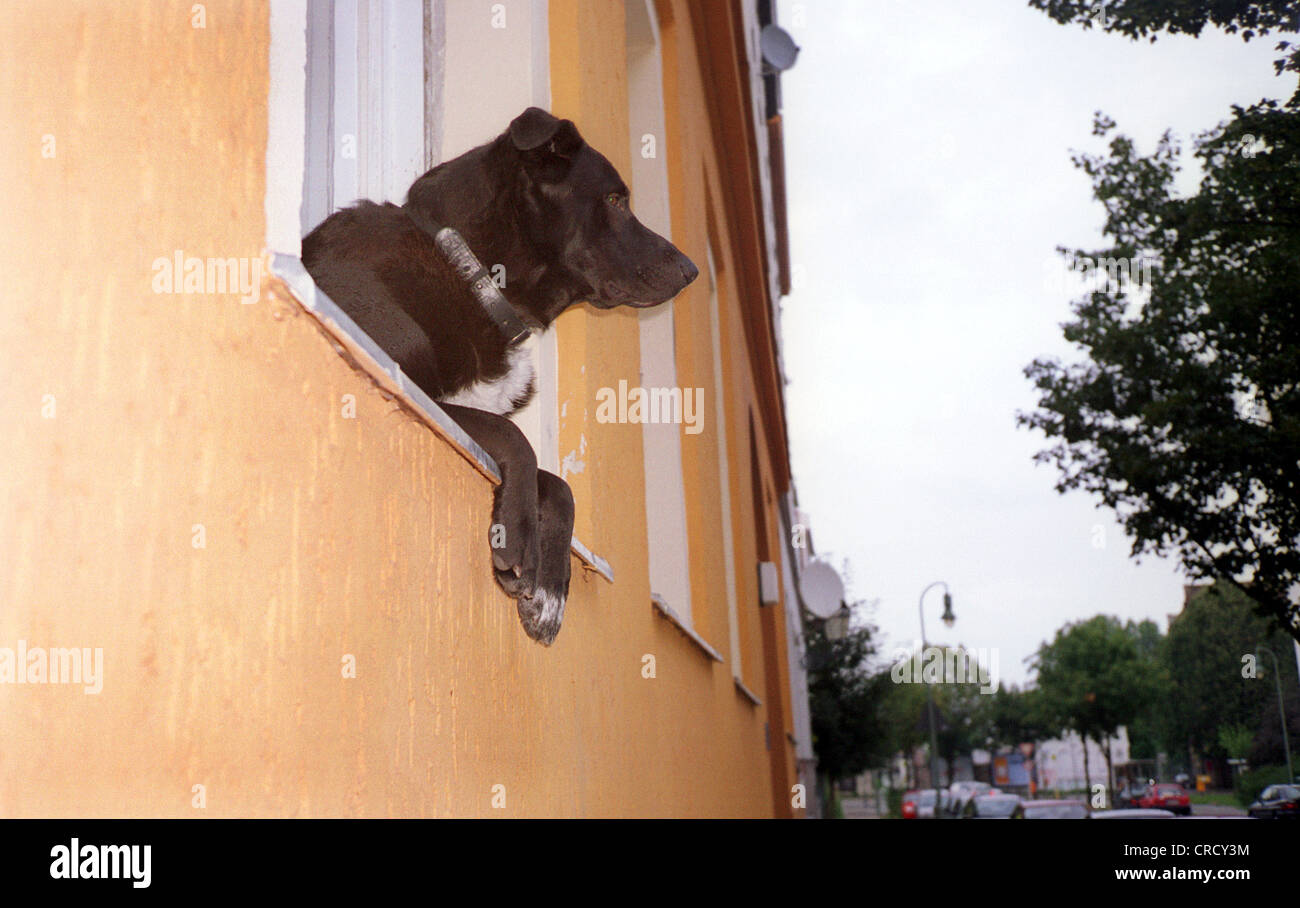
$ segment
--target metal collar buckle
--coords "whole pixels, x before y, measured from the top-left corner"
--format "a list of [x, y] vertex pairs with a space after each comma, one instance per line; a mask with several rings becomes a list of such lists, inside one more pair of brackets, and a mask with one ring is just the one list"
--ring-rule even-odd
[[493, 320], [502, 336], [511, 347], [522, 342], [531, 335], [531, 330], [522, 323], [514, 309], [486, 270], [473, 253], [463, 238], [453, 227], [443, 227], [435, 234], [435, 242], [446, 260], [469, 286], [474, 297]]

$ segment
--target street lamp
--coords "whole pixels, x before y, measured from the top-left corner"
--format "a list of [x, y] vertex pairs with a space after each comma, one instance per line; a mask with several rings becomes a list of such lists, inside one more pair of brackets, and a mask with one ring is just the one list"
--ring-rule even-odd
[[1274, 674], [1285, 754], [1287, 763], [1288, 783], [1293, 783], [1295, 779], [1292, 762], [1287, 725], [1287, 719], [1285, 711], [1280, 678], [1281, 673], [1278, 659], [1275, 653], [1268, 647], [1262, 644], [1257, 644], [1257, 652], [1266, 652], [1272, 657], [1275, 669]]
[[[940, 797], [937, 766], [937, 736], [933, 695], [928, 680], [925, 684], [927, 698], [931, 744], [930, 753], [930, 767], [933, 787], [935, 791], [935, 816], [938, 817]], [[918, 609], [920, 617], [922, 643], [921, 660], [924, 661], [928, 646], [925, 632], [923, 606], [925, 595], [935, 586], [942, 586], [944, 590], [944, 611], [941, 619], [947, 628], [955, 624], [955, 617], [952, 611], [952, 598], [945, 581], [936, 581], [923, 589], [919, 598]]]
[[851, 612], [846, 605], [842, 605], [840, 609], [833, 615], [825, 620], [825, 629], [826, 637], [832, 641], [842, 640], [848, 635]]

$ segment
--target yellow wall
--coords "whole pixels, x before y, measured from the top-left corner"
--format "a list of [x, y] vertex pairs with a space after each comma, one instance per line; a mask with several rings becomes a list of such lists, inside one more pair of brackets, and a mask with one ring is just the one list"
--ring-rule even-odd
[[[578, 535], [615, 566], [615, 584], [583, 571], [578, 560], [562, 634], [549, 650], [529, 641], [491, 575], [486, 535], [492, 487], [457, 451], [340, 357], [324, 331], [270, 278], [251, 306], [231, 294], [155, 294], [152, 261], [173, 255], [259, 257], [263, 247], [268, 23], [262, 3], [207, 3], [206, 29], [192, 28], [189, 4], [29, 3], [0, 5], [0, 179], [8, 209], [0, 231], [0, 357], [7, 368], [0, 424], [0, 646], [103, 648], [103, 692], [93, 696], [72, 685], [0, 684], [0, 816], [771, 816], [774, 769], [764, 748], [764, 712], [736, 695], [728, 665], [712, 662], [650, 608], [639, 433], [594, 422], [594, 389], [636, 373], [637, 333], [633, 316], [574, 311], [561, 319], [561, 451], [586, 443], [585, 470], [569, 477], [578, 499]], [[628, 149], [621, 4], [555, 2], [550, 22], [554, 106], [621, 167]], [[724, 652], [727, 644], [716, 491], [697, 469], [691, 516], [694, 587], [709, 617], [703, 635]], [[673, 178], [675, 226], [690, 236], [683, 248], [702, 257], [703, 214], [688, 215], [697, 165], [684, 159]], [[698, 84], [683, 84], [681, 119], [693, 157], [707, 145]], [[741, 513], [748, 499], [748, 444], [731, 443], [738, 542], [752, 534]], [[746, 683], [762, 697], [765, 680], [757, 619], [748, 628]], [[740, 402], [747, 392], [738, 360], [729, 379]], [[355, 420], [343, 417], [344, 395], [356, 397]], [[494, 785], [505, 785], [505, 809], [493, 808]], [[655, 656], [656, 678], [643, 678], [644, 655]], [[356, 657], [356, 679], [341, 676], [347, 655]], [[194, 808], [194, 785], [205, 786], [206, 808]], [[738, 553], [742, 581], [754, 565]]]
[[[717, 471], [720, 421], [726, 420], [732, 525], [735, 533], [736, 588], [741, 636], [742, 678], [747, 687], [765, 701], [759, 711], [772, 726], [774, 800], [780, 815], [791, 815], [789, 790], [797, 780], [795, 750], [787, 735], [793, 733], [783, 605], [759, 609], [749, 433], [750, 413], [760, 437], [771, 429], [763, 424], [752, 372], [763, 367], [747, 357], [736, 276], [739, 268], [758, 268], [757, 263], [737, 263], [732, 231], [721, 206], [727, 176], [714, 146], [707, 92], [698, 61], [701, 49], [687, 0], [656, 0], [663, 49], [668, 160], [674, 238], [703, 267], [710, 245], [714, 254], [719, 302], [722, 363], [713, 362], [707, 280], [701, 277], [675, 303], [677, 376], [681, 386], [706, 388], [705, 430], [696, 435], [682, 434], [682, 448], [692, 565], [692, 594], [697, 630], [725, 653], [729, 639], [722, 543], [722, 502]], [[779, 564], [782, 539], [766, 446], [758, 443], [760, 481], [765, 487], [767, 557]], [[725, 401], [712, 400], [716, 370], [721, 368]]]

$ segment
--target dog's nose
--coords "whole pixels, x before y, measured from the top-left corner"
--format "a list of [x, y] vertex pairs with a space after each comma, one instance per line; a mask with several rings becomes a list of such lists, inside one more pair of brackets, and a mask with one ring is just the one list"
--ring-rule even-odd
[[686, 255], [681, 255], [678, 267], [684, 279], [684, 286], [688, 285], [698, 277], [699, 271], [695, 264]]

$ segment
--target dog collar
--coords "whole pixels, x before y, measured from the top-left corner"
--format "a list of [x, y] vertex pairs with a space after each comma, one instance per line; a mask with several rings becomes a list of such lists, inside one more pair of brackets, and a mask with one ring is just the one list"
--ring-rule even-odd
[[487, 271], [473, 253], [461, 235], [454, 228], [444, 227], [435, 234], [435, 242], [446, 260], [463, 280], [468, 283], [473, 296], [495, 323], [501, 335], [510, 347], [521, 343], [531, 335], [531, 331], [521, 321], [513, 308]]

